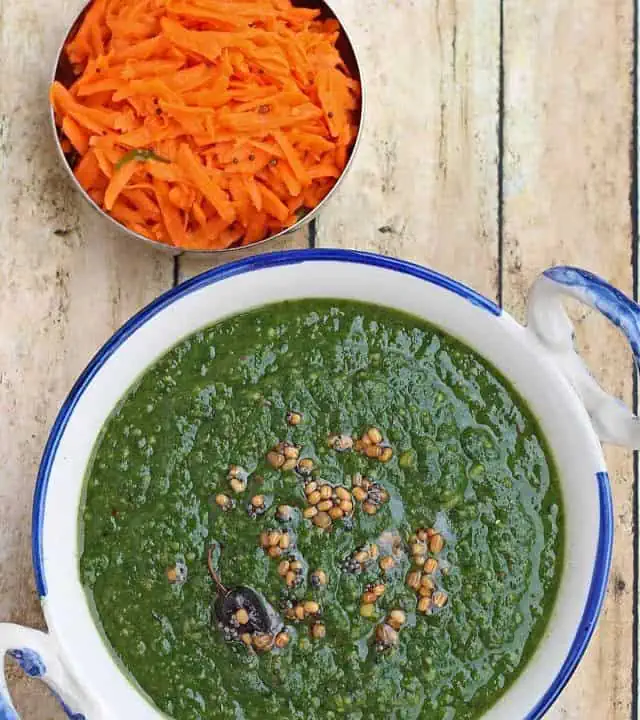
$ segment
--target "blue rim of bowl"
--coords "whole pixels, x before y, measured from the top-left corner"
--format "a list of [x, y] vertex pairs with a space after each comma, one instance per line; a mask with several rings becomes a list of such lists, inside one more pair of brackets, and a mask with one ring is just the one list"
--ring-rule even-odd
[[[126, 322], [102, 347], [91, 360], [74, 385], [59, 411], [46, 444], [39, 468], [34, 493], [32, 516], [32, 557], [37, 591], [42, 600], [47, 594], [43, 547], [43, 526], [47, 492], [51, 469], [61, 438], [78, 401], [96, 374], [119, 347], [135, 332], [158, 313], [181, 298], [206, 286], [252, 271], [313, 261], [345, 262], [372, 266], [409, 275], [445, 289], [498, 317], [502, 314], [501, 308], [487, 298], [467, 286], [444, 275], [416, 264], [361, 251], [334, 249], [309, 249], [275, 252], [242, 259], [205, 272], [165, 292]], [[569, 652], [556, 678], [525, 720], [540, 720], [555, 701], [572, 676], [584, 653], [593, 634], [604, 601], [610, 568], [613, 539], [613, 511], [611, 491], [607, 472], [596, 473], [599, 491], [600, 509], [600, 528], [595, 565], [585, 609]]]
[[614, 520], [612, 494], [608, 473], [603, 471], [596, 474], [599, 496], [599, 533], [593, 575], [584, 611], [573, 642], [566, 658], [554, 681], [543, 696], [526, 717], [525, 720], [540, 720], [552, 706], [571, 678], [584, 654], [593, 635], [605, 599], [612, 556]]

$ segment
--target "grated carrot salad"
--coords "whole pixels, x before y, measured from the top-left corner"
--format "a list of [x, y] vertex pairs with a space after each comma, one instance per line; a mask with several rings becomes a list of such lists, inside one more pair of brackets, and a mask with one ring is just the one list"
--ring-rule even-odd
[[63, 49], [77, 76], [70, 88], [56, 81], [49, 92], [64, 147], [72, 150], [74, 175], [93, 200], [120, 223], [146, 237], [184, 249], [221, 249], [257, 242], [294, 224], [305, 213], [317, 206], [343, 172], [358, 131], [359, 82], [351, 76], [336, 47], [340, 32], [337, 21], [319, 19], [320, 10], [292, 6], [291, 0], [93, 0], [77, 32]]

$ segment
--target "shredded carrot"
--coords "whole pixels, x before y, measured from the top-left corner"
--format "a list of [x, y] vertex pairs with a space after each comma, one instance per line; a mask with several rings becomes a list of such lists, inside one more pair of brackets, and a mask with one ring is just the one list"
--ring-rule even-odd
[[74, 36], [66, 43], [65, 52], [77, 76], [68, 87], [54, 81], [49, 93], [64, 150], [73, 161], [76, 178], [92, 199], [122, 224], [148, 238], [186, 249], [220, 249], [257, 242], [290, 226], [322, 201], [344, 170], [358, 132], [360, 89], [358, 80], [351, 77], [337, 48], [341, 30], [336, 21], [320, 19], [320, 10], [294, 6], [295, 0], [93, 0]]
[[79, 161], [76, 166], [74, 172], [78, 181], [85, 189], [97, 187], [101, 178], [104, 179], [94, 150], [89, 150]]
[[89, 145], [89, 134], [75, 122], [71, 116], [65, 116], [62, 123], [62, 128], [63, 132], [75, 149], [80, 155], [84, 155], [88, 151]]
[[183, 247], [187, 242], [186, 234], [184, 228], [184, 224], [179, 210], [171, 203], [169, 196], [169, 190], [166, 184], [159, 180], [155, 180], [154, 185], [156, 192], [157, 201], [161, 211], [165, 228], [169, 237], [176, 240], [176, 244]]
[[[143, 189], [139, 187], [132, 187], [122, 192], [122, 196], [144, 217], [145, 221], [153, 222], [157, 222], [160, 216], [160, 212], [158, 206], [145, 191], [146, 187]], [[149, 186], [153, 190], [153, 186]]]
[[124, 165], [115, 171], [105, 192], [105, 209], [111, 210], [123, 189], [125, 188], [137, 170], [138, 169], [135, 160]]
[[279, 198], [274, 192], [264, 185], [260, 183], [259, 187], [263, 200], [263, 206], [269, 213], [271, 215], [275, 217], [283, 224], [289, 214], [287, 206], [283, 204]]

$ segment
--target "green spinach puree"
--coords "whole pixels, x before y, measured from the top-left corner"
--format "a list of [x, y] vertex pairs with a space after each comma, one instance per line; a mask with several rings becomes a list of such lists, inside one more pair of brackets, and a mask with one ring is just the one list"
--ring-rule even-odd
[[[305, 300], [268, 306], [220, 322], [182, 341], [142, 375], [107, 422], [90, 466], [81, 518], [81, 576], [108, 641], [137, 686], [163, 711], [178, 720], [225, 719], [469, 720], [480, 717], [518, 676], [540, 640], [553, 605], [562, 564], [562, 507], [556, 472], [539, 427], [516, 392], [495, 369], [464, 345], [419, 319], [388, 309], [349, 301]], [[246, 587], [271, 606], [282, 623], [277, 636], [253, 636], [242, 612], [221, 627], [216, 612], [217, 586], [206, 565], [210, 548], [212, 571], [226, 588]]]

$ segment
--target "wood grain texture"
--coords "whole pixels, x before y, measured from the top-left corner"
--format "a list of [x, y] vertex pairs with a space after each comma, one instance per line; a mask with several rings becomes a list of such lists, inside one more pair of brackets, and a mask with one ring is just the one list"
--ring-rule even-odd
[[308, 226], [274, 241], [266, 243], [255, 248], [244, 249], [228, 255], [179, 256], [178, 261], [178, 278], [180, 282], [195, 275], [222, 264], [242, 259], [249, 256], [284, 250], [309, 248], [309, 234]]
[[492, 298], [496, 296], [497, 266], [497, 152], [499, 41], [499, 0], [366, 0], [356, 3], [346, 0], [336, 0], [332, 3], [352, 35], [362, 63], [368, 98], [364, 137], [353, 168], [345, 183], [318, 220], [318, 246], [357, 247], [414, 260], [456, 276]]
[[[534, 3], [504, 0], [505, 139], [504, 174], [504, 301], [506, 308], [522, 319], [527, 288], [539, 272], [552, 264], [571, 263], [593, 270], [627, 293], [632, 294], [630, 171], [633, 95], [633, 3], [584, 0], [562, 3], [546, 0]], [[607, 460], [614, 492], [616, 535], [612, 574], [605, 610], [585, 660], [548, 717], [576, 720], [590, 719], [629, 720], [631, 716], [633, 585], [633, 470], [631, 453], [618, 449], [607, 449]], [[580, 347], [594, 372], [606, 388], [630, 404], [632, 400], [632, 365], [625, 343], [613, 329], [580, 308], [572, 308]]]
[[[115, 236], [72, 189], [54, 152], [48, 121], [47, 91], [50, 74], [58, 44], [79, 3], [70, 6], [56, 1], [1, 0], [2, 26], [0, 50], [3, 66], [0, 81], [0, 238], [0, 325], [3, 334], [0, 344], [0, 455], [4, 469], [0, 481], [0, 619], [41, 627], [42, 619], [34, 587], [31, 560], [31, 500], [37, 466], [51, 423], [72, 382], [99, 346], [125, 319], [172, 283], [172, 259]], [[12, 667], [11, 673], [14, 696], [25, 720], [45, 720], [64, 717], [41, 683], [24, 681]]]

